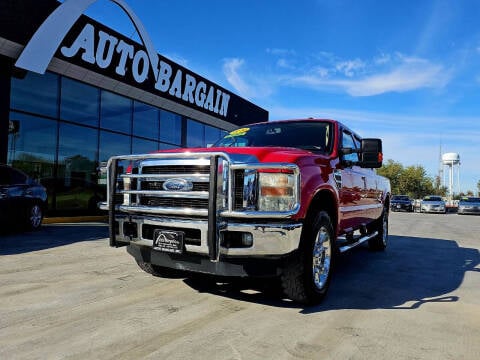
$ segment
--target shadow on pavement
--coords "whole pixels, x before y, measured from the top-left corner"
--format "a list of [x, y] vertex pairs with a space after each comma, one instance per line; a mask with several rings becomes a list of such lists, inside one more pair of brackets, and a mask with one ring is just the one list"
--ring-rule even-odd
[[386, 252], [373, 252], [362, 246], [339, 256], [328, 294], [320, 305], [305, 307], [282, 298], [280, 291], [275, 291], [279, 285], [268, 281], [243, 280], [213, 285], [208, 279], [196, 278], [184, 280], [186, 284], [201, 292], [208, 292], [233, 299], [281, 307], [298, 308], [305, 314], [338, 309], [415, 309], [426, 303], [433, 302], [455, 302], [459, 300], [458, 296], [451, 295], [461, 284], [467, 271], [480, 272], [480, 255], [477, 249], [459, 247], [455, 241], [438, 239], [395, 236], [390, 235], [389, 246]]
[[37, 231], [0, 233], [0, 255], [6, 255], [17, 254], [46, 249], [71, 244], [76, 242], [96, 240], [108, 237], [108, 226], [103, 223], [75, 223], [73, 224], [52, 224], [44, 225]]

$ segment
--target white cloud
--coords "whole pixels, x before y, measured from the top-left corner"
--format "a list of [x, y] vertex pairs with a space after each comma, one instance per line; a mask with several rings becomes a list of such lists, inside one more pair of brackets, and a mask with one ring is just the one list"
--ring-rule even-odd
[[[345, 75], [349, 79], [344, 79], [337, 77], [331, 77], [327, 79], [323, 76], [316, 76], [315, 73], [301, 76], [294, 76], [290, 79], [292, 84], [308, 86], [317, 90], [327, 91], [330, 89], [342, 90], [353, 96], [372, 96], [390, 92], [403, 92], [415, 90], [423, 88], [441, 88], [447, 84], [451, 76], [450, 72], [441, 65], [432, 63], [427, 60], [423, 59], [402, 56], [398, 58], [396, 66], [388, 70], [371, 75], [364, 76], [359, 78], [353, 78], [355, 70], [366, 68], [365, 62], [360, 61], [344, 62], [337, 64], [337, 69], [342, 70]], [[374, 72], [375, 68], [369, 71]]]
[[342, 61], [337, 63], [335, 67], [337, 71], [338, 71], [344, 74], [344, 75], [348, 77], [352, 77], [360, 70], [364, 69], [366, 65], [364, 62], [359, 59], [355, 59], [355, 60]]
[[281, 59], [277, 60], [277, 65], [279, 68], [288, 69], [292, 70], [295, 69], [295, 66], [288, 60], [284, 58], [279, 58]]
[[231, 59], [227, 59], [224, 61], [223, 70], [227, 80], [234, 88], [236, 90], [241, 94], [245, 96], [250, 92], [249, 86], [245, 83], [238, 73], [239, 68], [243, 66], [245, 60], [237, 58], [233, 58]]
[[374, 58], [374, 63], [378, 65], [381, 65], [386, 64], [391, 61], [391, 55], [389, 54], [381, 53], [380, 55]]
[[263, 77], [251, 76], [247, 74], [240, 73], [245, 63], [244, 59], [236, 58], [224, 59], [223, 72], [228, 82], [240, 96], [250, 99], [267, 97], [272, 93], [271, 84], [267, 79]]

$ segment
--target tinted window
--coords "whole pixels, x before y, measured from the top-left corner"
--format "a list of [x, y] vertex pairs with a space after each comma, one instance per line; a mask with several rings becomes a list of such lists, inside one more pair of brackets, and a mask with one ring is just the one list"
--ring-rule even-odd
[[25, 78], [21, 79], [12, 77], [11, 101], [10, 105], [12, 109], [22, 110], [33, 113], [53, 117], [57, 117], [58, 103], [58, 76], [49, 72], [42, 75], [30, 72], [27, 72]]
[[116, 94], [106, 91], [101, 91], [101, 118], [100, 125], [102, 128], [127, 133], [131, 133], [132, 107], [132, 100]]
[[160, 143], [159, 148], [161, 150], [177, 149], [181, 147], [179, 146], [163, 143]]
[[231, 146], [235, 147], [250, 146], [280, 146], [300, 148], [315, 151], [326, 152], [330, 151], [330, 144], [331, 140], [330, 133], [330, 124], [319, 122], [285, 122], [283, 123], [276, 123], [262, 124], [238, 129], [229, 133], [221, 140], [214, 145], [217, 146]]
[[133, 138], [132, 149], [132, 153], [137, 154], [141, 154], [154, 152], [154, 151], [158, 150], [158, 143], [154, 141], [147, 140], [135, 138]]
[[133, 133], [134, 135], [152, 139], [157, 140], [159, 136], [159, 110], [156, 108], [146, 104], [140, 102], [134, 101], [133, 124]]
[[130, 154], [130, 138], [131, 137], [103, 131], [100, 134], [100, 154], [99, 161], [108, 161], [109, 158], [116, 155], [123, 155]]
[[[346, 132], [343, 132], [342, 137], [342, 146], [343, 148], [347, 148], [356, 149], [357, 147], [353, 138], [352, 135]], [[352, 154], [347, 154], [343, 156], [344, 160], [354, 162], [358, 162], [359, 158], [357, 153], [350, 153]]]
[[83, 178], [88, 181], [92, 181], [92, 176], [95, 172], [95, 166], [98, 138], [98, 131], [90, 128], [67, 124], [60, 124], [59, 151], [58, 155], [59, 165], [59, 172], [66, 177], [71, 177], [74, 172], [75, 176]]
[[205, 145], [204, 126], [204, 125], [196, 121], [189, 119], [187, 121], [187, 144], [186, 142], [187, 147], [201, 147]]
[[98, 126], [99, 114], [99, 96], [100, 92], [98, 88], [93, 87], [68, 78], [62, 77], [60, 115], [61, 119], [67, 120], [93, 126]]
[[160, 114], [160, 141], [176, 145], [181, 145], [181, 138], [182, 120], [181, 116], [161, 109]]
[[220, 129], [216, 128], [211, 126], [205, 125], [205, 145], [213, 144], [217, 142], [222, 136]]
[[[37, 172], [45, 173], [42, 164], [47, 163], [53, 164], [55, 157], [56, 147], [57, 121], [47, 119], [39, 117], [31, 116], [15, 112], [10, 113], [10, 120], [17, 120], [19, 123], [19, 129], [18, 133], [9, 135], [9, 151], [8, 153], [9, 163], [17, 162], [13, 167], [19, 168], [29, 174]], [[26, 167], [22, 165], [18, 165], [18, 162], [25, 163], [31, 163], [33, 168]]]

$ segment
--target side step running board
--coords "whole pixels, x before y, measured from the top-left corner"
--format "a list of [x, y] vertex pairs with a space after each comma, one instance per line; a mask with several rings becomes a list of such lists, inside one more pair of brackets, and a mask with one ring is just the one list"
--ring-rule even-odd
[[339, 252], [342, 253], [351, 249], [373, 238], [378, 235], [378, 231], [376, 231], [371, 234], [366, 235], [361, 237], [354, 242], [353, 243], [349, 243], [345, 245], [339, 247]]

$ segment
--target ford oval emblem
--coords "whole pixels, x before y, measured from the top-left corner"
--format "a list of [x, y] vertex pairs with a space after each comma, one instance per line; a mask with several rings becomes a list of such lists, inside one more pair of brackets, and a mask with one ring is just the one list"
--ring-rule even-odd
[[171, 179], [167, 179], [163, 184], [163, 189], [167, 191], [191, 191], [193, 188], [193, 183], [190, 181], [186, 179], [178, 178], [173, 178]]

